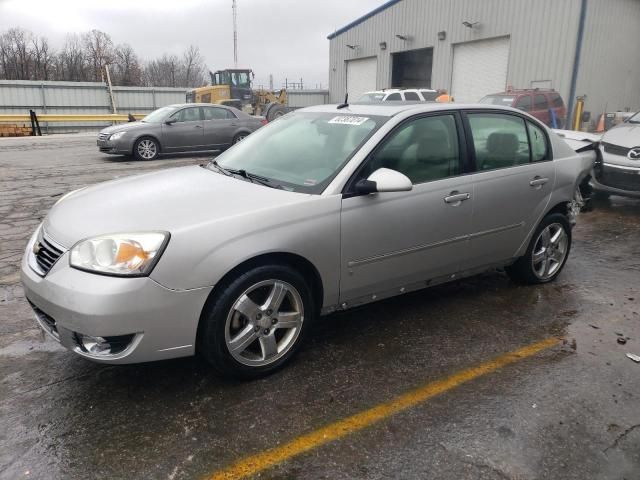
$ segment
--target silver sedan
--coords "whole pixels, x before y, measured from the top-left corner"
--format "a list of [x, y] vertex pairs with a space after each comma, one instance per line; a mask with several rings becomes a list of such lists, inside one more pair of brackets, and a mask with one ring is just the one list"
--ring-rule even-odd
[[538, 285], [558, 277], [570, 253], [573, 193], [590, 170], [593, 159], [577, 154], [566, 142], [533, 117], [510, 108], [448, 104], [320, 106], [299, 110], [270, 123], [208, 164], [120, 179], [69, 193], [54, 206], [28, 243], [22, 265], [22, 283], [41, 327], [63, 345], [83, 357], [105, 363], [134, 363], [200, 354], [224, 375], [255, 377], [269, 373], [293, 358], [310, 326], [322, 315], [504, 266], [513, 280]]
[[140, 160], [152, 160], [162, 153], [170, 153], [192, 151], [223, 150], [240, 141], [267, 122], [261, 117], [252, 116], [234, 108], [220, 105], [204, 104], [180, 104], [163, 107], [151, 113], [140, 121], [105, 128], [98, 134], [97, 145], [101, 153], [131, 155]]

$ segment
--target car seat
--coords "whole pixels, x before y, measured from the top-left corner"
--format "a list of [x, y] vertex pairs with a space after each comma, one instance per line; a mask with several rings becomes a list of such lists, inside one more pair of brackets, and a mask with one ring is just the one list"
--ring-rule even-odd
[[519, 141], [517, 135], [513, 133], [501, 132], [493, 132], [488, 137], [486, 143], [486, 155], [480, 155], [477, 159], [479, 164], [477, 166], [478, 170], [506, 167], [517, 164], [517, 158], [519, 147]]

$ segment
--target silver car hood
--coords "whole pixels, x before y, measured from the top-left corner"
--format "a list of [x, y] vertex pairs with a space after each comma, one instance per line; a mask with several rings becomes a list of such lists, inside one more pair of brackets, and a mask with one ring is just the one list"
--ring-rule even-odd
[[217, 173], [199, 166], [189, 166], [120, 179], [99, 184], [77, 191], [64, 198], [51, 209], [44, 222], [44, 229], [51, 238], [62, 246], [69, 248], [82, 239], [109, 233], [126, 233], [148, 231], [164, 231], [173, 232], [219, 221], [224, 219], [309, 200], [310, 195], [275, 189]]
[[145, 123], [138, 121], [135, 122], [130, 122], [118, 125], [108, 127], [101, 130], [100, 133], [105, 133], [112, 134], [118, 132], [131, 130], [151, 125], [149, 123]]
[[602, 140], [604, 142], [623, 147], [630, 148], [640, 146], [640, 124], [621, 124], [621, 125], [614, 127], [603, 135]]

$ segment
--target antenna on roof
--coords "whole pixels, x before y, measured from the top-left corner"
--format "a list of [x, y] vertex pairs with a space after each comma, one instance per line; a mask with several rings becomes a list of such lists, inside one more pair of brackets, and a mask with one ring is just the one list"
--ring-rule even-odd
[[344, 103], [341, 104], [337, 106], [337, 109], [341, 109], [345, 108], [349, 106], [348, 101], [348, 93], [346, 93]]

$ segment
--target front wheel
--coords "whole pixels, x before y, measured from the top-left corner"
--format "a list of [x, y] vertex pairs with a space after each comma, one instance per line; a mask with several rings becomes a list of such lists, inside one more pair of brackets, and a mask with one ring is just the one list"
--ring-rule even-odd
[[133, 153], [136, 159], [141, 160], [153, 160], [157, 158], [160, 152], [160, 148], [158, 142], [154, 139], [150, 137], [144, 137], [137, 140], [134, 146]]
[[239, 143], [245, 139], [248, 135], [248, 133], [246, 133], [242, 132], [237, 134], [233, 137], [232, 144], [236, 144]]
[[560, 273], [569, 255], [572, 239], [570, 223], [565, 215], [558, 213], [548, 215], [543, 219], [534, 233], [524, 256], [519, 259], [512, 265], [506, 268], [507, 273], [514, 281], [527, 284], [539, 284], [553, 281]]
[[198, 350], [215, 369], [225, 376], [240, 378], [257, 378], [273, 372], [289, 361], [298, 350], [310, 323], [316, 314], [313, 296], [303, 276], [290, 267], [281, 265], [267, 265], [252, 269], [242, 274], [210, 298], [202, 314]]

